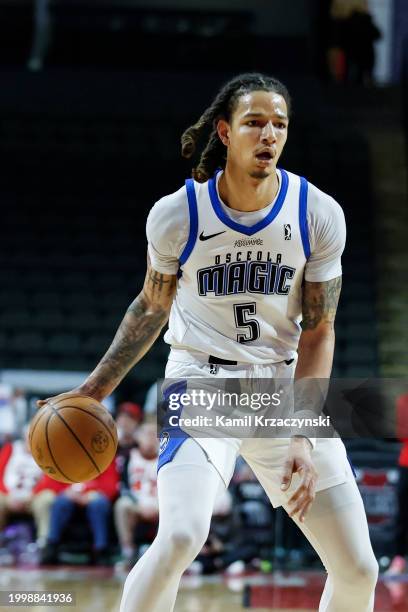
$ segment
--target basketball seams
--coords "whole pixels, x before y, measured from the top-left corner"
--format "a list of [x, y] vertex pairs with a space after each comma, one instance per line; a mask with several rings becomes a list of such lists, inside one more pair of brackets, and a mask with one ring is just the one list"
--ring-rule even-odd
[[93, 414], [86, 409], [81, 407], [69, 405], [64, 405], [55, 410], [57, 413], [62, 410], [62, 409], [67, 408], [78, 410], [87, 414], [91, 416], [103, 425], [110, 435], [115, 446], [116, 447], [117, 446], [117, 442], [111, 431], [109, 429], [105, 422], [99, 417]]
[[56, 402], [51, 401], [47, 402], [49, 404], [53, 406], [56, 406], [62, 402], [63, 402], [69, 399], [76, 398], [92, 399], [95, 403], [96, 402], [98, 401], [94, 398], [90, 396], [78, 394], [74, 394], [72, 395], [68, 395], [63, 397]]
[[39, 412], [37, 413], [36, 414], [34, 418], [37, 417], [37, 419], [32, 427], [31, 431], [30, 432], [30, 443], [33, 437], [33, 436], [38, 424], [41, 420], [47, 413], [45, 410], [39, 417]]
[[102, 473], [97, 464], [94, 460], [93, 458], [79, 438], [70, 426], [66, 421], [52, 405], [53, 412], [64, 424], [66, 427], [70, 432], [79, 445], [86, 454], [98, 472], [99, 476]]
[[49, 452], [52, 460], [55, 466], [58, 470], [64, 477], [65, 478], [72, 483], [76, 482], [75, 481], [69, 478], [60, 468], [56, 461], [50, 446], [49, 439], [48, 431], [49, 423], [54, 413], [52, 412], [48, 417], [45, 427], [45, 434], [47, 446]]

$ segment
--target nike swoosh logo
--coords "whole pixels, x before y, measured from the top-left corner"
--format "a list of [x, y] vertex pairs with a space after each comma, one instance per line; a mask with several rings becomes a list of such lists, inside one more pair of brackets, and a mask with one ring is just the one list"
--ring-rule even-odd
[[204, 234], [202, 231], [199, 237], [200, 240], [203, 241], [207, 240], [222, 234], [226, 232], [226, 230], [223, 231], [209, 235], [204, 235]]

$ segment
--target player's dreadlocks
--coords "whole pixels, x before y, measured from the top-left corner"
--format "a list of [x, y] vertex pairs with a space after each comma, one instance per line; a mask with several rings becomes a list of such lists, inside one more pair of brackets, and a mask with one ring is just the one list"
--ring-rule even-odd
[[[205, 182], [212, 176], [218, 167], [225, 168], [226, 160], [226, 147], [219, 138], [216, 128], [219, 119], [223, 119], [229, 122], [236, 107], [239, 98], [243, 95], [253, 91], [270, 91], [280, 94], [285, 100], [290, 114], [290, 96], [286, 87], [276, 78], [257, 73], [249, 73], [239, 75], [226, 83], [217, 95], [210, 107], [208, 107], [196, 123], [188, 128], [182, 135], [181, 139], [182, 149], [182, 157], [191, 158], [199, 146], [202, 150], [201, 155], [197, 166], [192, 169], [192, 176], [199, 182]], [[207, 134], [209, 136], [205, 145], [203, 141]]]

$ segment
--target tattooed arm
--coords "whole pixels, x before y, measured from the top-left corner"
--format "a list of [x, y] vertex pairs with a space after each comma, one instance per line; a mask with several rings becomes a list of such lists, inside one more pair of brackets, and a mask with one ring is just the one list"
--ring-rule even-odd
[[[341, 286], [341, 275], [331, 280], [323, 282], [309, 282], [305, 281], [303, 290], [302, 307], [303, 314], [302, 329], [298, 350], [298, 361], [295, 376], [296, 381], [294, 386], [295, 400], [295, 410], [298, 417], [312, 417], [321, 415], [327, 394], [332, 365], [335, 340], [334, 323]], [[308, 429], [303, 427], [294, 434], [307, 436], [313, 446], [314, 432], [313, 428]]]
[[[335, 342], [334, 323], [341, 286], [341, 276], [328, 281], [322, 282], [304, 282], [302, 302], [302, 331], [298, 348], [298, 360], [295, 376], [294, 394], [295, 414], [297, 418], [312, 418], [321, 414], [327, 391], [327, 384], [322, 384], [322, 379], [329, 379], [331, 371]], [[311, 451], [315, 443], [315, 432], [313, 428], [300, 426], [292, 429], [292, 437], [283, 466], [282, 489], [287, 490], [291, 482], [293, 473], [298, 472], [300, 476], [300, 483], [288, 502], [290, 517], [297, 515], [302, 523], [315, 497], [315, 492], [318, 475], [313, 463]]]
[[295, 378], [307, 377], [322, 378], [329, 378], [332, 366], [335, 339], [334, 324], [341, 287], [342, 278], [340, 276], [326, 282], [304, 282], [302, 301], [302, 329], [298, 349], [298, 361]]
[[[298, 361], [295, 376], [295, 409], [299, 416], [309, 417], [321, 415], [327, 394], [333, 359], [335, 340], [334, 323], [341, 287], [341, 275], [331, 280], [323, 282], [309, 282], [305, 281], [303, 289], [302, 308], [303, 313], [302, 328], [298, 349]], [[303, 428], [302, 433], [308, 437], [313, 445], [313, 429], [308, 430]]]
[[[73, 391], [101, 400], [113, 391], [133, 366], [140, 360], [153, 344], [168, 319], [169, 313], [176, 289], [176, 276], [159, 273], [152, 268], [148, 256], [147, 269], [143, 289], [129, 307], [118, 329], [110, 347], [95, 369], [81, 386]], [[37, 405], [42, 406], [47, 400], [41, 400]]]

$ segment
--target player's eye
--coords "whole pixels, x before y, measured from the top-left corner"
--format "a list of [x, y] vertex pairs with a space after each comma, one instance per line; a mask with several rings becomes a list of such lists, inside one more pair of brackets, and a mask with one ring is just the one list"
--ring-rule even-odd
[[247, 122], [247, 125], [251, 127], [253, 127], [257, 126], [259, 122], [256, 120], [251, 120]]
[[284, 129], [286, 128], [286, 124], [282, 122], [277, 122], [279, 123], [275, 123], [275, 127], [279, 129]]

